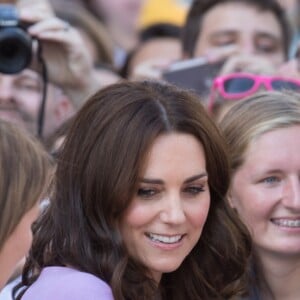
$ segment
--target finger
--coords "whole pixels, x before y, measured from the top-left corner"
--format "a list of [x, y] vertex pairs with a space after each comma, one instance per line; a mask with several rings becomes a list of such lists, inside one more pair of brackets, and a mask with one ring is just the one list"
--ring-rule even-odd
[[157, 59], [149, 60], [148, 59], [147, 63], [152, 66], [152, 68], [160, 70], [165, 70], [170, 66], [173, 61], [172, 59], [164, 58], [155, 58]]
[[272, 75], [275, 71], [275, 68], [272, 63], [271, 63], [266, 59], [259, 56], [252, 55], [246, 54], [240, 54], [242, 55], [234, 56], [226, 61], [221, 70], [221, 74], [227, 74], [235, 72], [241, 72], [241, 71], [253, 73], [258, 74]]
[[162, 75], [162, 70], [158, 69], [160, 68], [156, 68], [151, 64], [148, 63], [150, 62], [145, 62], [136, 66], [132, 73], [131, 79], [134, 80], [154, 79], [160, 79]]
[[244, 69], [243, 68], [245, 64], [241, 56], [233, 56], [226, 60], [220, 71], [220, 73], [221, 75], [228, 74], [236, 72], [239, 72]]
[[19, 17], [21, 20], [26, 21], [30, 23], [34, 23], [39, 22], [46, 19], [51, 18], [55, 16], [54, 12], [51, 6], [47, 4], [38, 2], [37, 1], [32, 3], [21, 4], [17, 6]]
[[211, 63], [215, 63], [221, 61], [223, 61], [227, 59], [231, 56], [236, 55], [241, 53], [241, 52], [240, 48], [236, 45], [229, 45], [219, 48], [215, 48], [209, 49], [205, 56], [206, 57], [208, 62]]
[[53, 17], [55, 18], [50, 18], [39, 22], [29, 27], [28, 30], [29, 33], [34, 36], [38, 36], [43, 33], [46, 32], [63, 31], [67, 31], [71, 29], [71, 26], [66, 22], [58, 18]]
[[299, 79], [300, 77], [300, 72], [298, 68], [298, 63], [297, 59], [293, 59], [285, 63], [279, 67], [276, 73], [277, 75], [286, 76]]

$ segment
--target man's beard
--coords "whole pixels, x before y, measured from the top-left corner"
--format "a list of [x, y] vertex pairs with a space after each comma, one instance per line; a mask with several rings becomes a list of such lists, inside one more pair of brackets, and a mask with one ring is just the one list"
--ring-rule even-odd
[[38, 133], [37, 132], [37, 127], [36, 120], [30, 115], [22, 110], [18, 107], [13, 105], [6, 105], [0, 104], [0, 119], [2, 119], [15, 124], [22, 127], [34, 134]]

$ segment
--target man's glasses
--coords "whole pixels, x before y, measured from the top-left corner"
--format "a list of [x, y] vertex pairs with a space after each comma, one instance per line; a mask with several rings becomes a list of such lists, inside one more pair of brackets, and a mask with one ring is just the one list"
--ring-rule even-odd
[[257, 92], [259, 88], [263, 86], [267, 90], [287, 90], [300, 91], [300, 81], [294, 79], [282, 77], [270, 76], [264, 76], [246, 73], [236, 73], [232, 74], [216, 77], [213, 82], [209, 101], [208, 106], [210, 112], [213, 108], [215, 101], [216, 91], [218, 91], [221, 97], [227, 100], [238, 100], [244, 98]]

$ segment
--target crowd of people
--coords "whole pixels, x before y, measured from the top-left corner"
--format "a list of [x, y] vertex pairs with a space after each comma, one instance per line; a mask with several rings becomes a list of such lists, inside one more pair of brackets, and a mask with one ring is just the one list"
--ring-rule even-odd
[[[0, 58], [8, 60], [0, 75], [0, 300], [82, 300], [172, 300], [219, 299], [242, 300], [295, 300], [300, 298], [300, 43], [299, 1], [271, 0], [199, 0], [187, 1], [165, 0], [8, 0], [0, 3], [0, 16], [13, 19], [0, 28]], [[12, 51], [18, 41], [23, 42], [25, 32], [31, 42], [31, 61], [20, 70], [12, 71], [22, 50]]]

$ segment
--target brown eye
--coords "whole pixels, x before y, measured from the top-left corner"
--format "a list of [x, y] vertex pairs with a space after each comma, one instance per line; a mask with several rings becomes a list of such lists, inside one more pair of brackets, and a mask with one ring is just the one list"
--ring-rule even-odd
[[154, 189], [148, 188], [140, 188], [139, 190], [138, 188], [137, 194], [139, 197], [148, 198], [152, 197], [158, 192]]
[[215, 32], [211, 37], [211, 42], [213, 46], [219, 47], [236, 44], [237, 42], [237, 38], [235, 34], [234, 33], [226, 32]]
[[261, 37], [256, 40], [256, 48], [258, 53], [272, 53], [277, 51], [278, 49], [278, 43], [275, 39], [268, 37]]
[[258, 50], [259, 53], [271, 53], [276, 51], [277, 49], [278, 48], [273, 45], [259, 45]]
[[40, 92], [41, 90], [40, 85], [38, 83], [29, 81], [22, 81], [18, 83], [17, 86], [20, 89], [28, 91]]
[[226, 38], [224, 39], [218, 39], [214, 41], [214, 45], [216, 46], [220, 46], [220, 47], [229, 45], [234, 44], [235, 44], [235, 40], [234, 39], [230, 39]]
[[204, 187], [202, 186], [188, 186], [190, 187], [186, 187], [184, 190], [184, 192], [192, 195], [196, 195], [200, 193], [205, 191]]

